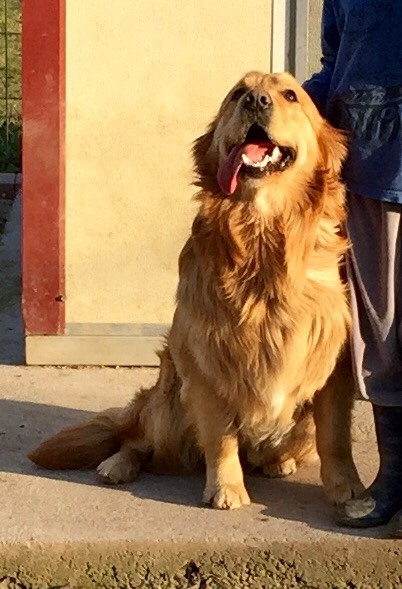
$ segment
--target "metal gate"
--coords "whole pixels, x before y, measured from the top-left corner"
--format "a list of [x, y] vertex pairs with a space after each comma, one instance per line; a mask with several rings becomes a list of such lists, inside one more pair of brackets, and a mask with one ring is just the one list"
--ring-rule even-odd
[[20, 170], [21, 154], [21, 0], [0, 0], [0, 172], [16, 172]]

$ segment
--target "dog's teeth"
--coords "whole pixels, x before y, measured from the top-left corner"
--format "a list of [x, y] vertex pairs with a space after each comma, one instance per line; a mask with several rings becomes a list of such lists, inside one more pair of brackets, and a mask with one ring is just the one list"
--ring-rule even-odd
[[271, 161], [274, 163], [278, 161], [281, 157], [281, 152], [279, 147], [277, 146], [276, 146], [273, 151], [271, 157]]
[[252, 167], [260, 168], [264, 168], [266, 166], [270, 159], [268, 155], [267, 155], [259, 162], [254, 162], [247, 157], [243, 152], [242, 156], [242, 160], [245, 165]]

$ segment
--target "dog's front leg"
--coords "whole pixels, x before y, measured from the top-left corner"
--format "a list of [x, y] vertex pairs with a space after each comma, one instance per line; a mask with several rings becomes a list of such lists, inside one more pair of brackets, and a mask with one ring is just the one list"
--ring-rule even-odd
[[316, 394], [314, 401], [314, 416], [316, 425], [317, 449], [321, 462], [321, 475], [326, 495], [329, 501], [334, 504], [341, 503], [361, 493], [364, 489], [356, 469], [352, 454], [351, 427], [351, 415], [353, 404], [353, 393], [354, 389], [353, 378], [349, 359], [347, 355], [339, 361], [334, 372], [323, 389]]
[[234, 509], [250, 504], [250, 499], [245, 487], [242, 468], [239, 460], [237, 432], [231, 422], [220, 399], [205, 385], [186, 383], [183, 388], [182, 399], [187, 414], [196, 431], [198, 444], [203, 452], [206, 464], [206, 484], [203, 497], [204, 502], [218, 509]]
[[214, 507], [220, 509], [233, 509], [250, 504], [250, 499], [244, 484], [243, 474], [238, 455], [238, 442], [235, 433], [228, 431], [226, 433], [217, 429], [213, 432], [207, 433], [204, 434], [210, 438], [204, 441], [203, 447], [206, 461], [206, 484], [203, 497], [204, 502], [210, 504]]

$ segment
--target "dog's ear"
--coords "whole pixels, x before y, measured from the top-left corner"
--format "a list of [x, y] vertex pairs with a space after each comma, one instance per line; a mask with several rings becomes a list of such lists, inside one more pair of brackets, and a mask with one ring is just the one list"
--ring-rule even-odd
[[328, 170], [333, 176], [339, 176], [341, 172], [343, 164], [347, 155], [347, 138], [345, 133], [331, 126], [327, 121], [323, 121], [318, 136], [318, 140], [323, 162], [323, 167]]
[[196, 178], [195, 185], [207, 188], [205, 184], [216, 176], [216, 170], [214, 173], [214, 163], [216, 167], [216, 162], [214, 162], [214, 156], [211, 152], [211, 148], [216, 127], [216, 120], [214, 120], [208, 127], [205, 133], [195, 140], [193, 144], [192, 151], [194, 166], [194, 170]]

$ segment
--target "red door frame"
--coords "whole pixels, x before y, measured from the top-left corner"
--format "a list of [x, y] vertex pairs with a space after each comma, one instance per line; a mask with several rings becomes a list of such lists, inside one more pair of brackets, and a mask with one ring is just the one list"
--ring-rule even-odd
[[23, 124], [22, 154], [23, 186], [22, 259], [22, 300], [25, 329], [26, 334], [41, 334], [46, 335], [63, 334], [65, 325], [65, 60], [66, 0], [23, 0], [22, 7], [22, 102]]

